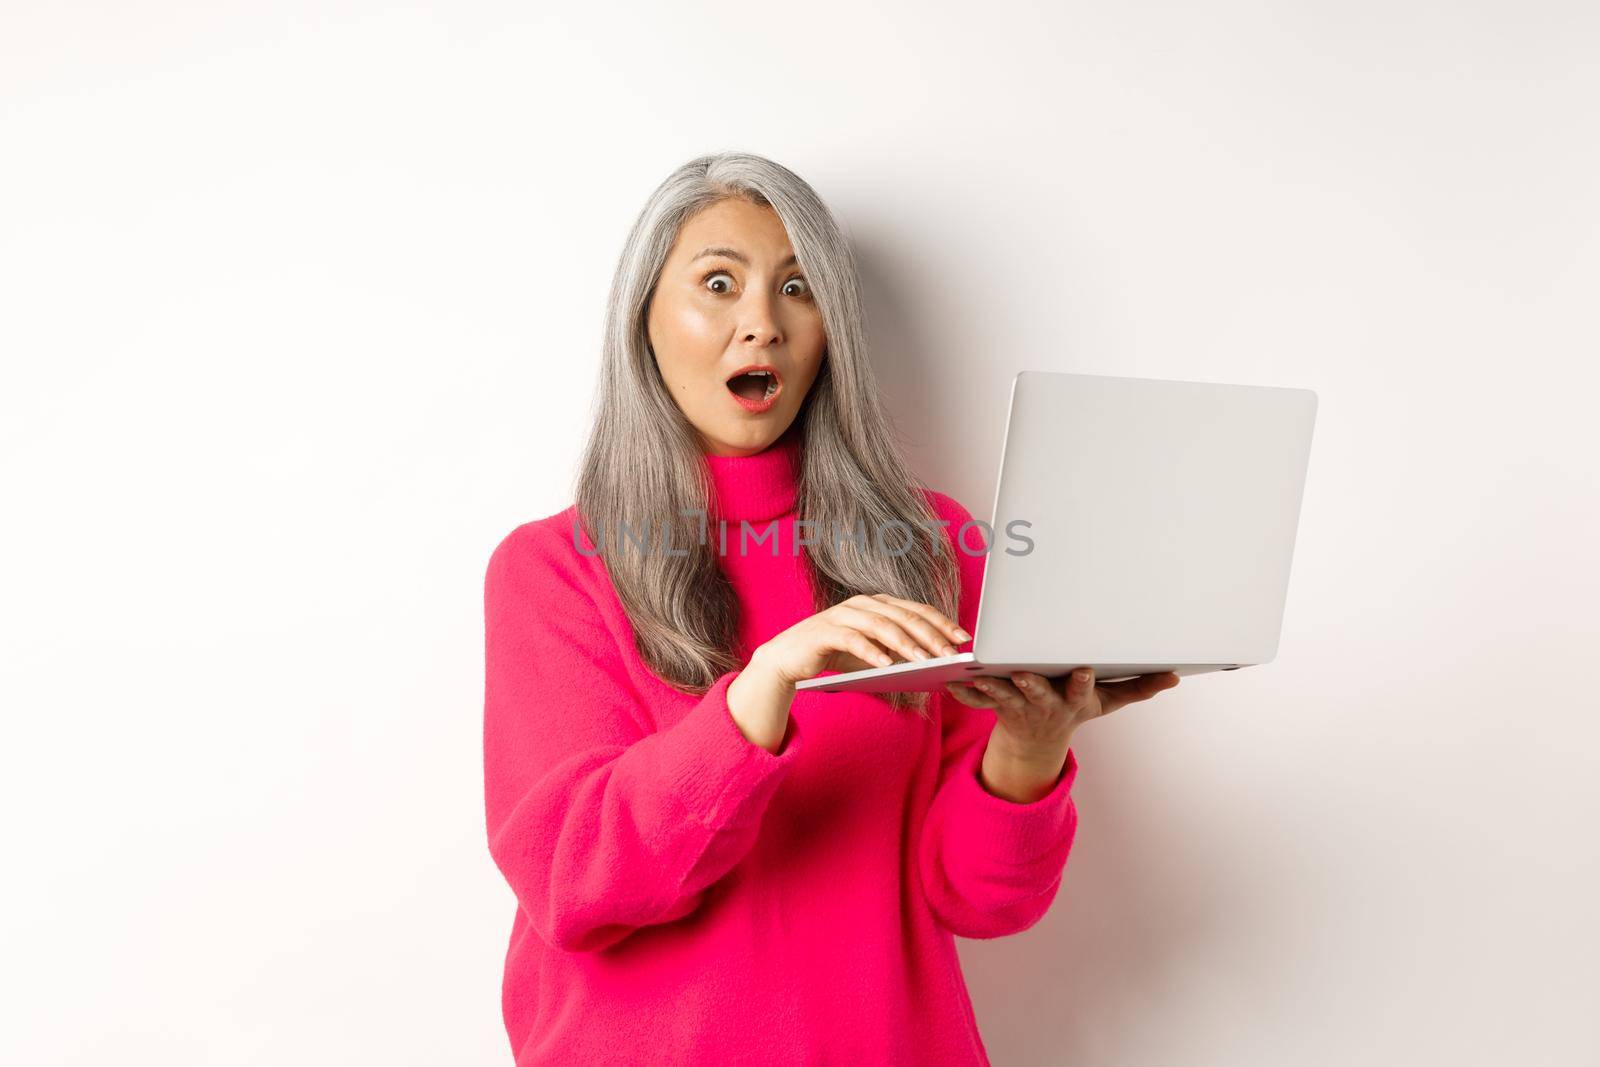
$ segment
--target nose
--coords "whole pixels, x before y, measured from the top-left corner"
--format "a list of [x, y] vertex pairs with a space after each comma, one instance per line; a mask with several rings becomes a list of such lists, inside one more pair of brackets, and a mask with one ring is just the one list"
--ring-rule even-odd
[[740, 335], [743, 340], [762, 347], [781, 341], [782, 333], [773, 313], [772, 298], [759, 292], [747, 294], [740, 304], [741, 322]]

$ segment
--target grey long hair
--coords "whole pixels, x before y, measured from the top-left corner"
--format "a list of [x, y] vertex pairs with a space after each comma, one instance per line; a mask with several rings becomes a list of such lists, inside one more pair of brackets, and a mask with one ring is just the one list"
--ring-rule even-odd
[[[806, 546], [815, 610], [823, 610], [856, 594], [883, 593], [932, 605], [955, 620], [959, 578], [953, 551], [932, 539], [943, 537], [924, 496], [913, 483], [869, 362], [861, 287], [853, 256], [837, 221], [810, 185], [789, 169], [755, 154], [729, 152], [700, 156], [677, 168], [652, 193], [628, 235], [610, 290], [593, 421], [576, 484], [577, 511], [631, 621], [638, 653], [654, 673], [681, 691], [703, 694], [721, 674], [743, 666], [738, 646], [739, 606], [733, 588], [718, 565], [714, 537], [703, 539], [701, 519], [682, 516], [682, 509], [706, 509], [714, 489], [695, 430], [665, 388], [648, 341], [645, 316], [664, 264], [683, 224], [703, 209], [732, 196], [772, 208], [780, 219], [823, 316], [827, 347], [817, 376], [789, 432], [801, 434], [796, 518], [813, 521], [818, 543]], [[927, 693], [887, 693], [891, 706], [927, 716]], [[650, 531], [650, 549], [642, 552], [617, 533], [625, 522], [631, 531]], [[669, 528], [675, 555], [659, 549], [654, 535]], [[865, 551], [847, 535], [859, 527], [866, 533]], [[875, 531], [881, 530], [889, 551], [878, 551]]]

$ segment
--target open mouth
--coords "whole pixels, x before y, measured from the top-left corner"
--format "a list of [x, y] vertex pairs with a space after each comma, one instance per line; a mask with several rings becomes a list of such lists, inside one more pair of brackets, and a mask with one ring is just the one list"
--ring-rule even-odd
[[775, 371], [764, 369], [753, 369], [740, 372], [729, 379], [726, 384], [728, 389], [741, 399], [754, 404], [761, 404], [774, 398], [781, 387], [781, 382]]

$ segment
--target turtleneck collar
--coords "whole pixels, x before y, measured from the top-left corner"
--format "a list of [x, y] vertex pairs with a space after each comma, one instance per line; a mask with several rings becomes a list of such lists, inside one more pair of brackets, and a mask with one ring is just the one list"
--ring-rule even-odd
[[796, 427], [792, 426], [780, 438], [761, 452], [748, 456], [720, 456], [707, 453], [703, 454], [712, 484], [713, 498], [709, 503], [710, 519], [762, 522], [776, 518], [793, 510], [797, 502], [800, 458], [799, 436]]

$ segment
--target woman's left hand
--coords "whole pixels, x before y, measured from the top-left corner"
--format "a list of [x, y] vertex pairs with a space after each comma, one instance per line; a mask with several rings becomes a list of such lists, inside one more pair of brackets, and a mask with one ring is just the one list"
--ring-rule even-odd
[[998, 720], [988, 743], [992, 754], [998, 748], [998, 758], [1024, 766], [1059, 768], [1070, 745], [1073, 732], [1082, 723], [1107, 714], [1127, 704], [1145, 700], [1180, 683], [1178, 675], [1172, 671], [1146, 675], [1114, 683], [1095, 685], [1092, 668], [1081, 668], [1056, 681], [1031, 672], [1014, 672], [1009, 678], [979, 677], [970, 682], [946, 682], [946, 691], [966, 706], [994, 708]]

